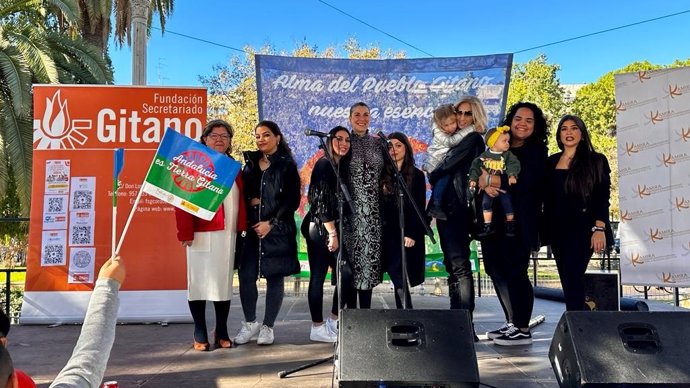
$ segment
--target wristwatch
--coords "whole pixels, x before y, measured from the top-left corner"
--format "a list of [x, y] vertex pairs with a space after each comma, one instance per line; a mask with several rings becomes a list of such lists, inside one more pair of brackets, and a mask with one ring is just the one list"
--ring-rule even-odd
[[603, 232], [605, 231], [605, 227], [593, 226], [591, 230], [593, 232], [598, 232], [596, 231]]

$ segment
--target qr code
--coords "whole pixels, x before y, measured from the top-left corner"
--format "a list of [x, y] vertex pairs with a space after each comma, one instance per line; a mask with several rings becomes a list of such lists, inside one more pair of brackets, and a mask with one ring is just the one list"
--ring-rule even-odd
[[91, 245], [90, 237], [91, 235], [91, 226], [76, 226], [72, 228], [71, 245]]
[[48, 207], [47, 212], [54, 213], [64, 212], [63, 206], [64, 202], [63, 202], [62, 198], [48, 198]]
[[87, 210], [93, 208], [92, 203], [93, 199], [92, 196], [92, 192], [87, 190], [75, 190], [74, 193], [72, 210]]
[[44, 247], [43, 258], [43, 264], [60, 264], [64, 263], [64, 247], [61, 245], [47, 245]]

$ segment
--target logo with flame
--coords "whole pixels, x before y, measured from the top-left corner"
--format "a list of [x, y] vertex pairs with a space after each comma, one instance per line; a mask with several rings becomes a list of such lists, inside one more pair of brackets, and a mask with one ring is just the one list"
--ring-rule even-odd
[[72, 120], [69, 113], [68, 103], [67, 99], [61, 97], [61, 90], [57, 90], [51, 98], [46, 98], [46, 105], [42, 120], [35, 119], [33, 126], [33, 143], [36, 144], [36, 149], [44, 150], [57, 149], [74, 149], [78, 145], [83, 145], [88, 138], [80, 131], [86, 130], [90, 130], [92, 126], [91, 120]]

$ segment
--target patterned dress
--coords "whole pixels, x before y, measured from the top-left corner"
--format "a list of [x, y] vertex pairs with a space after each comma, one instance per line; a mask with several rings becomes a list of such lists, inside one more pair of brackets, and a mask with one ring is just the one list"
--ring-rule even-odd
[[356, 290], [370, 290], [380, 283], [382, 279], [381, 244], [382, 233], [380, 211], [380, 186], [381, 174], [384, 166], [383, 151], [380, 141], [367, 134], [360, 136], [353, 133], [351, 137], [351, 160], [349, 166], [349, 189], [352, 199], [353, 214], [345, 218], [345, 245], [353, 271], [353, 285]]

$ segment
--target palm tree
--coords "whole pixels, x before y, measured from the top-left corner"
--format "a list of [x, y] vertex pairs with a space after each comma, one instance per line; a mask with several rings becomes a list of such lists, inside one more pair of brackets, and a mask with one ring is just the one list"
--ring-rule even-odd
[[[78, 0], [80, 19], [80, 30], [82, 37], [100, 49], [103, 54], [107, 53], [109, 39], [112, 31], [111, 14], [114, 18], [115, 24], [114, 34], [116, 44], [122, 46], [126, 42], [129, 46], [131, 42], [131, 0]], [[157, 14], [161, 28], [164, 32], [167, 18], [172, 14], [174, 2], [173, 0], [150, 0], [148, 8], [148, 36], [150, 36], [153, 15]]]
[[[7, 157], [12, 162], [21, 202], [21, 214], [27, 215], [30, 201], [32, 145], [32, 109], [31, 86], [35, 83], [79, 83], [100, 84], [113, 83], [112, 71], [107, 60], [96, 48], [79, 38], [72, 38], [61, 27], [77, 25], [76, 19], [69, 19], [71, 10], [77, 9], [75, 0], [0, 0], [0, 161]], [[8, 178], [8, 171], [4, 163], [0, 163], [0, 192], [4, 191]]]

